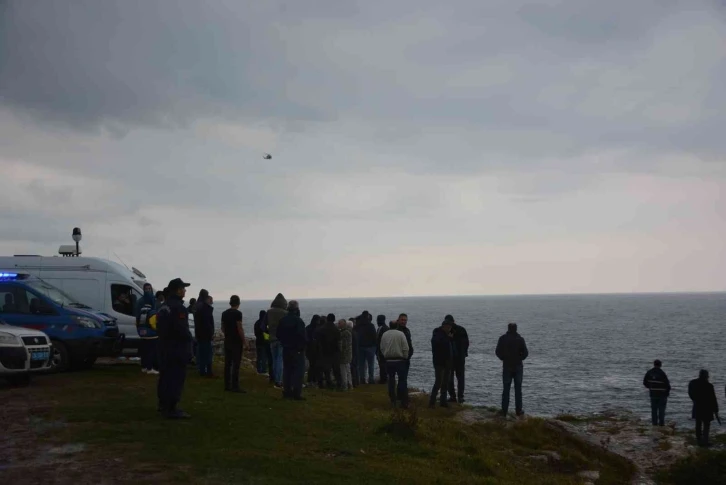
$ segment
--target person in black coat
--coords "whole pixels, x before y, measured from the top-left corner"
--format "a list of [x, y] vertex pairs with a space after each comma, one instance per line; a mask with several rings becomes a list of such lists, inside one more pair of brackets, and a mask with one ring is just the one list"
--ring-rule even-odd
[[696, 437], [699, 445], [705, 447], [709, 447], [709, 436], [711, 423], [715, 417], [720, 422], [718, 405], [713, 384], [709, 383], [709, 372], [704, 369], [699, 372], [699, 378], [690, 381], [688, 389], [688, 393], [694, 405], [694, 411], [696, 422]]
[[358, 358], [357, 362], [358, 368], [358, 375], [361, 383], [375, 384], [374, 371], [374, 365], [376, 353], [377, 336], [376, 329], [372, 322], [372, 316], [365, 310], [362, 315], [358, 317], [356, 324], [355, 331], [358, 348]]
[[380, 345], [381, 339], [383, 335], [389, 328], [386, 322], [386, 315], [377, 315], [377, 324], [378, 326], [376, 338], [376, 354], [378, 362], [379, 368], [379, 383], [383, 384], [387, 384], [387, 373], [385, 363], [385, 359], [382, 354], [380, 350]]
[[515, 407], [517, 416], [521, 416], [523, 412], [522, 383], [523, 377], [523, 362], [528, 356], [528, 350], [524, 339], [517, 333], [517, 323], [509, 323], [507, 333], [500, 337], [495, 351], [496, 355], [503, 363], [503, 383], [502, 406], [502, 415], [506, 417], [508, 412], [510, 397], [510, 392], [512, 381], [514, 381], [515, 389]]
[[300, 401], [305, 399], [301, 396], [303, 383], [305, 366], [306, 332], [305, 325], [300, 316], [299, 303], [292, 299], [288, 304], [288, 314], [281, 319], [277, 327], [276, 336], [282, 347], [283, 357], [283, 397]]
[[435, 373], [435, 382], [431, 392], [429, 403], [429, 407], [434, 408], [437, 395], [440, 390], [440, 403], [441, 407], [449, 407], [446, 399], [448, 387], [448, 381], [450, 376], [453, 363], [454, 351], [453, 347], [452, 324], [451, 320], [445, 319], [440, 326], [433, 330], [431, 342], [433, 362]]
[[212, 299], [207, 290], [202, 289], [199, 294], [194, 314], [195, 322], [195, 336], [197, 343], [197, 363], [199, 372], [201, 377], [213, 377], [212, 365], [213, 363], [213, 340], [215, 332]]
[[166, 301], [157, 314], [157, 325], [160, 371], [157, 391], [159, 402], [158, 410], [167, 418], [176, 419], [190, 418], [190, 416], [178, 407], [186, 377], [186, 367], [190, 357], [192, 338], [189, 327], [188, 316], [188, 311], [183, 302], [188, 284], [178, 278], [171, 281], [165, 290]]
[[265, 338], [265, 331], [264, 324], [266, 313], [265, 309], [259, 312], [259, 319], [255, 322], [253, 327], [255, 336], [256, 356], [256, 369], [258, 374], [266, 374], [268, 371], [268, 366], [271, 359], [269, 356], [271, 352], [269, 344], [269, 340]]
[[321, 389], [326, 387], [330, 389], [334, 388], [331, 373], [335, 376], [335, 383], [339, 389], [341, 384], [340, 365], [340, 332], [336, 324], [336, 316], [333, 314], [328, 314], [325, 322], [315, 331], [315, 336], [318, 352], [317, 352], [319, 369], [318, 378], [318, 384]]
[[653, 368], [646, 373], [643, 380], [643, 384], [649, 391], [651, 403], [652, 419], [652, 426], [665, 426], [665, 412], [667, 401], [671, 388], [667, 375], [662, 369], [662, 364], [660, 360], [655, 360]]
[[[453, 362], [451, 374], [449, 380], [449, 402], [455, 402], [464, 403], [465, 377], [465, 361], [468, 356], [469, 342], [468, 333], [464, 327], [456, 323], [452, 315], [446, 315], [445, 320], [449, 320], [452, 325], [452, 335], [454, 350]], [[456, 388], [455, 385], [455, 376], [456, 378]]]
[[307, 341], [306, 350], [306, 357], [309, 363], [307, 382], [310, 385], [314, 384], [318, 382], [318, 352], [317, 343], [315, 338], [315, 334], [320, 325], [321, 319], [319, 315], [313, 315], [310, 323], [306, 328], [306, 337]]

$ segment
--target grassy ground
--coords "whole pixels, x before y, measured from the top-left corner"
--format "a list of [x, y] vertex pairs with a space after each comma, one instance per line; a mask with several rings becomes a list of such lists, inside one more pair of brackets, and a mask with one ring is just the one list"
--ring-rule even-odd
[[[413, 484], [569, 484], [584, 483], [577, 471], [600, 470], [599, 484], [624, 484], [635, 471], [628, 461], [581, 442], [538, 419], [527, 419], [517, 423], [491, 422], [468, 425], [453, 418], [460, 408], [430, 410], [425, 407], [425, 396], [415, 400], [412, 412], [390, 411], [384, 385], [363, 386], [349, 394], [306, 389], [307, 402], [281, 400], [280, 391], [270, 388], [266, 379], [245, 370], [241, 383], [250, 393], [243, 395], [223, 393], [221, 380], [208, 380], [189, 374], [182, 405], [194, 418], [188, 421], [165, 421], [156, 414], [155, 378], [140, 374], [136, 365], [97, 366], [90, 371], [39, 378], [29, 389], [0, 389], [6, 412], [15, 408], [16, 418], [5, 412], [5, 418], [15, 420], [17, 433], [22, 427], [17, 412], [27, 412], [27, 422], [66, 423], [42, 434], [29, 448], [64, 443], [85, 443], [86, 449], [78, 460], [93, 461], [97, 466], [108, 467], [108, 474], [115, 482], [284, 484], [293, 483], [349, 484], [380, 483]], [[547, 451], [555, 451], [559, 458], [547, 458]], [[5, 483], [3, 469], [0, 465], [0, 482]], [[113, 472], [123, 468], [124, 476]]]

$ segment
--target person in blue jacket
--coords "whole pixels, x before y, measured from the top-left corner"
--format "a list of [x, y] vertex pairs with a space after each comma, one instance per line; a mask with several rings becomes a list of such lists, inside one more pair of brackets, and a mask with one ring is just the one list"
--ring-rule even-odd
[[160, 372], [157, 390], [159, 402], [159, 411], [166, 417], [172, 419], [183, 419], [191, 417], [178, 407], [185, 384], [187, 364], [190, 358], [192, 338], [189, 328], [188, 313], [183, 300], [186, 293], [186, 288], [191, 285], [178, 278], [169, 282], [165, 302], [157, 315], [157, 327], [160, 364]]
[[158, 337], [155, 329], [149, 325], [149, 319], [158, 309], [155, 295], [151, 284], [146, 282], [143, 286], [143, 296], [137, 302], [135, 311], [137, 331], [140, 338], [138, 351], [141, 359], [142, 372], [148, 374], [158, 374], [157, 343]]

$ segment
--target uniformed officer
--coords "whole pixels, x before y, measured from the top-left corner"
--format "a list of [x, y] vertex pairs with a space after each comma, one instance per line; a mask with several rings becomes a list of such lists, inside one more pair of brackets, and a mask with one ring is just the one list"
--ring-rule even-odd
[[191, 416], [178, 408], [185, 381], [187, 365], [190, 359], [192, 337], [189, 329], [188, 312], [183, 300], [186, 293], [186, 288], [191, 285], [177, 278], [169, 282], [165, 299], [164, 305], [159, 311], [157, 317], [157, 328], [159, 349], [160, 369], [158, 388], [159, 410], [166, 417], [172, 419], [186, 419]]

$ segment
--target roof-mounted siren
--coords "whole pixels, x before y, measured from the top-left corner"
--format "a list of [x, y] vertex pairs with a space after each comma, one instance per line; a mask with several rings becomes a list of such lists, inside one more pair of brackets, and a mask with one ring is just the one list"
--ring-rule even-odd
[[131, 268], [131, 269], [134, 274], [143, 279], [146, 279], [146, 275], [141, 272], [141, 271], [134, 267]]

